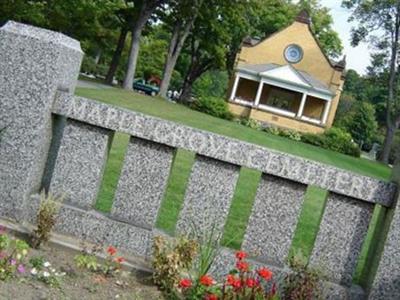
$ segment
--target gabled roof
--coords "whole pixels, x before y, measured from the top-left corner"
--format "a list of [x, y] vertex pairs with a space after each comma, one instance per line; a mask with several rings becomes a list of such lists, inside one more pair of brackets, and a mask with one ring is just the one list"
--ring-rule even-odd
[[327, 85], [306, 72], [298, 70], [291, 65], [282, 65], [271, 63], [266, 64], [240, 65], [237, 68], [237, 70], [253, 75], [264, 77], [272, 78], [279, 81], [291, 83], [300, 86], [326, 94], [333, 96], [335, 93], [331, 91]]
[[242, 45], [246, 47], [253, 47], [278, 34], [283, 31], [290, 26], [295, 22], [306, 23], [309, 30], [317, 45], [331, 67], [340, 71], [343, 71], [346, 66], [345, 56], [341, 61], [337, 62], [330, 59], [323, 49], [321, 45], [311, 28], [311, 18], [307, 10], [303, 9], [304, 10], [300, 11], [293, 22], [287, 26], [269, 35], [268, 35], [261, 39], [259, 38], [249, 37], [243, 38]]

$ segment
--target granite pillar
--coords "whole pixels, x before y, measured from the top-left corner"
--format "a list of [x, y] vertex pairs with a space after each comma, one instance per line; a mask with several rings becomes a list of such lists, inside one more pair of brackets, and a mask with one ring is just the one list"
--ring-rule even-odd
[[393, 217], [380, 260], [376, 275], [371, 288], [369, 299], [373, 300], [394, 299], [400, 299], [400, 201], [397, 201], [397, 205], [395, 208]]
[[159, 208], [165, 192], [171, 167], [175, 152], [173, 148], [160, 144], [138, 138], [132, 137], [129, 144], [114, 200], [111, 213], [114, 218], [128, 222], [137, 226], [150, 229], [154, 228]]
[[240, 170], [238, 166], [223, 162], [199, 155], [197, 155], [194, 163], [185, 194], [183, 207], [178, 220], [177, 229], [177, 233], [184, 233], [188, 234], [193, 233], [193, 230], [202, 235], [208, 235], [213, 229], [216, 236], [214, 238], [222, 235], [223, 230], [233, 197]]
[[113, 132], [109, 130], [97, 127], [72, 120], [67, 120], [54, 168], [50, 184], [50, 192], [55, 196], [65, 195], [64, 201], [82, 208], [90, 208], [94, 207], [100, 189], [109, 149], [109, 144], [111, 143]]
[[373, 210], [373, 205], [368, 203], [334, 193], [330, 193], [328, 197], [325, 209], [310, 260], [310, 266], [321, 270], [327, 276], [329, 280], [346, 286], [350, 286], [352, 282], [352, 278], [370, 222]]
[[2, 129], [0, 147], [0, 216], [20, 220], [24, 215], [24, 208], [29, 200], [29, 195], [36, 192], [40, 189], [42, 176], [46, 161], [51, 138], [51, 112], [57, 89], [73, 94], [83, 54], [80, 47], [80, 43], [62, 34], [10, 21], [0, 29], [0, 131]]
[[257, 191], [255, 200], [242, 245], [242, 249], [259, 258], [264, 261], [276, 263], [283, 265], [288, 255], [303, 203], [307, 187], [302, 184], [284, 179], [265, 174], [263, 174]]

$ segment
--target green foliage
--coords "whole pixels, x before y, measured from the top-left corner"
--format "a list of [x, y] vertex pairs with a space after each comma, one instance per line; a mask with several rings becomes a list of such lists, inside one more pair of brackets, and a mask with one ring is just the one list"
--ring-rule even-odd
[[215, 97], [224, 98], [228, 84], [228, 75], [226, 71], [208, 71], [201, 76], [195, 83], [193, 87], [193, 91], [197, 98], [208, 97]]
[[242, 118], [235, 119], [237, 120], [235, 121], [242, 125], [246, 126], [253, 129], [260, 130], [262, 129], [261, 123], [256, 120], [251, 118], [242, 117]]
[[46, 195], [45, 191], [43, 190], [40, 196], [40, 204], [37, 216], [37, 228], [32, 232], [31, 243], [33, 248], [39, 248], [42, 243], [48, 241], [50, 237], [50, 234], [56, 222], [56, 219], [63, 197], [57, 198], [54, 197], [50, 194]]
[[38, 270], [42, 270], [44, 266], [45, 262], [45, 261], [44, 257], [40, 256], [34, 256], [29, 259], [29, 262], [32, 267]]
[[96, 76], [106, 76], [108, 70], [108, 66], [107, 66], [103, 64], [96, 64], [94, 59], [92, 57], [88, 56], [84, 56], [82, 63], [81, 70], [83, 72], [88, 74], [92, 74]]
[[297, 253], [289, 259], [288, 264], [291, 268], [291, 272], [287, 273], [284, 278], [283, 285], [283, 291], [282, 300], [303, 300], [320, 299], [321, 293], [319, 285], [321, 275], [315, 270], [307, 268], [307, 259], [300, 252]]
[[97, 271], [99, 267], [99, 262], [98, 264], [97, 258], [94, 254], [82, 253], [77, 255], [74, 258], [75, 263], [78, 268], [81, 268], [86, 269], [90, 271]]
[[229, 110], [228, 105], [226, 101], [220, 98], [212, 97], [203, 97], [191, 103], [191, 107], [195, 110], [203, 112], [219, 118], [230, 120], [234, 118], [232, 114]]
[[369, 103], [363, 102], [358, 102], [353, 105], [353, 109], [344, 117], [338, 125], [344, 129], [351, 134], [356, 143], [360, 145], [365, 144], [371, 144], [374, 139], [377, 133], [378, 125], [376, 121], [375, 114], [375, 109], [373, 105]]
[[350, 134], [339, 128], [332, 127], [323, 134], [315, 135], [317, 134], [304, 134], [301, 139], [301, 141], [310, 144], [317, 146], [334, 151], [349, 155], [356, 157], [359, 157], [361, 153], [359, 147], [353, 142]]
[[268, 133], [271, 134], [288, 138], [289, 139], [296, 141], [301, 141], [302, 136], [301, 133], [300, 133], [296, 131], [287, 129], [283, 129], [276, 127], [270, 126], [272, 127], [265, 127], [263, 130]]

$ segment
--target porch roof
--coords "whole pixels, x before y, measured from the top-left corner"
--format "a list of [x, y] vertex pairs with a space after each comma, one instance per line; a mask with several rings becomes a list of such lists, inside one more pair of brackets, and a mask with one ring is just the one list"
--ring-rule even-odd
[[271, 63], [265, 64], [241, 65], [237, 66], [237, 71], [238, 71], [259, 77], [264, 77], [268, 78], [289, 84], [302, 87], [316, 92], [325, 94], [331, 96], [331, 97], [335, 95], [335, 93], [329, 89], [327, 85], [306, 72], [298, 70], [291, 65], [282, 65]]

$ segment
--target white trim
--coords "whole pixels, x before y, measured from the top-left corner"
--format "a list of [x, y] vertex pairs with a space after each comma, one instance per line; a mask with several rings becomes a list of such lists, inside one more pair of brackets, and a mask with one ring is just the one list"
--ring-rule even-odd
[[333, 96], [327, 95], [328, 94], [318, 92], [314, 90], [315, 91], [309, 91], [308, 94], [309, 95], [316, 98], [327, 101], [331, 101], [333, 98]]
[[262, 92], [264, 84], [263, 80], [262, 79], [259, 83], [259, 84], [256, 96], [256, 97], [254, 102], [256, 107], [257, 105], [258, 107], [260, 99]]
[[297, 113], [297, 116], [300, 117], [302, 116], [304, 109], [306, 101], [307, 95], [307, 93], [303, 93], [299, 109]]
[[260, 77], [256, 75], [251, 75], [247, 73], [244, 73], [240, 71], [237, 72], [237, 73], [240, 78], [242, 78], [258, 82], [260, 81]]
[[276, 81], [284, 82], [306, 88], [311, 88], [310, 84], [307, 82], [301, 77], [299, 75], [294, 69], [291, 65], [287, 65], [283, 66], [259, 73], [259, 75], [263, 77], [267, 77], [273, 80], [278, 80]]
[[231, 92], [230, 99], [231, 100], [233, 100], [236, 96], [237, 89], [240, 78], [239, 74], [237, 72], [235, 79], [233, 87]]
[[270, 106], [267, 105], [259, 104], [258, 108], [259, 108], [266, 111], [272, 112], [286, 116], [295, 118], [294, 117], [297, 115], [295, 113], [284, 110]]
[[305, 116], [301, 116], [301, 118], [299, 119], [303, 120], [313, 123], [320, 125], [322, 123], [321, 120], [315, 119], [316, 118], [312, 118]]
[[241, 105], [253, 107], [254, 106], [254, 102], [251, 102], [236, 98], [232, 100], [234, 101], [232, 102], [236, 103], [243, 104]]
[[309, 86], [301, 86], [292, 82], [286, 82], [282, 79], [277, 80], [276, 78], [260, 73], [260, 76], [255, 75], [251, 75], [242, 71], [238, 70], [237, 72], [238, 76], [245, 79], [252, 80], [258, 82], [262, 81], [267, 84], [285, 89], [296, 92], [302, 93], [302, 94], [306, 93], [311, 96], [324, 100], [329, 101], [333, 99], [334, 95], [330, 95], [325, 92], [320, 92], [314, 89], [310, 89]]
[[329, 101], [325, 104], [322, 120], [322, 124], [326, 124], [330, 109], [331, 103], [331, 101]]

